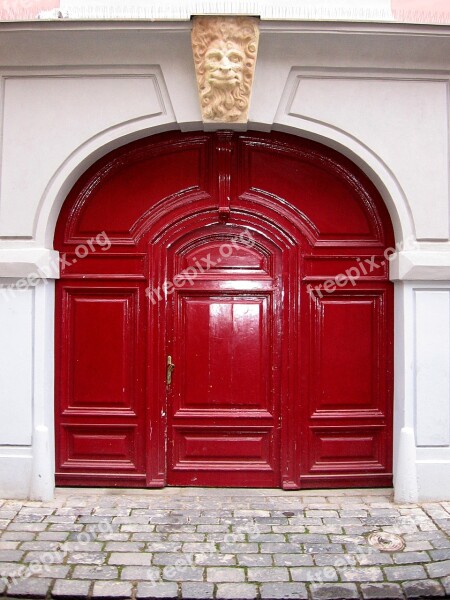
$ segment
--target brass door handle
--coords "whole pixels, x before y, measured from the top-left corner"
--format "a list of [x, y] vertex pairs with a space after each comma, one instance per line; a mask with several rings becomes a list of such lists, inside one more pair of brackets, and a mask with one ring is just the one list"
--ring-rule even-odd
[[166, 377], [166, 383], [167, 385], [171, 385], [172, 381], [172, 371], [174, 370], [175, 366], [172, 362], [172, 358], [169, 354], [167, 357]]

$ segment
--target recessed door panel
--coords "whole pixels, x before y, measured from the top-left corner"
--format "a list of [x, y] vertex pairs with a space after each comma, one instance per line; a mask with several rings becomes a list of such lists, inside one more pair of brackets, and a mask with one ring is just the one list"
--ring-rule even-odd
[[68, 375], [66, 401], [64, 414], [82, 412], [105, 414], [109, 411], [129, 411], [134, 414], [136, 370], [135, 349], [137, 322], [137, 290], [94, 288], [76, 288], [68, 290], [65, 298], [67, 319], [70, 333], [67, 348], [64, 367]]
[[255, 467], [271, 470], [271, 433], [269, 429], [255, 428], [240, 429], [227, 427], [212, 427], [207, 431], [200, 428], [175, 428], [174, 433], [174, 461], [176, 469], [206, 469], [227, 467], [231, 469], [241, 469]]
[[180, 392], [180, 409], [199, 408], [211, 411], [217, 410], [268, 409], [268, 380], [270, 376], [267, 367], [271, 343], [267, 321], [269, 297], [255, 298], [242, 296], [214, 295], [210, 297], [191, 297], [181, 296], [179, 300], [179, 317], [182, 328], [180, 339], [183, 370], [179, 369], [175, 377], [183, 377], [183, 393]]
[[337, 293], [315, 300], [312, 318], [315, 330], [312, 356], [315, 375], [315, 393], [311, 399], [313, 411], [347, 411], [378, 408], [379, 394], [379, 380], [380, 374], [377, 361], [381, 332], [380, 296], [358, 293]]
[[347, 427], [320, 427], [312, 429], [310, 442], [312, 450], [312, 455], [311, 473], [357, 473], [364, 470], [367, 474], [371, 472], [380, 472], [384, 471], [384, 466], [380, 461], [380, 451], [383, 447], [383, 431], [381, 427], [368, 426], [364, 427]]

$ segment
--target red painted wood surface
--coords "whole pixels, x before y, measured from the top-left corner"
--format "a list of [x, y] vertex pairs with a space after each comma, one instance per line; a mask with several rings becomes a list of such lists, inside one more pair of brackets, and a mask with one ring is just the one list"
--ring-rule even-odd
[[[392, 392], [393, 292], [383, 251], [395, 243], [388, 213], [375, 187], [348, 159], [318, 144], [279, 133], [164, 133], [120, 148], [94, 164], [73, 187], [60, 213], [55, 236], [55, 248], [65, 254], [61, 279], [57, 282], [56, 347], [56, 394], [57, 484], [62, 485], [146, 486], [183, 485], [299, 488], [391, 485], [392, 475]], [[167, 356], [175, 364], [170, 385], [167, 381]]]

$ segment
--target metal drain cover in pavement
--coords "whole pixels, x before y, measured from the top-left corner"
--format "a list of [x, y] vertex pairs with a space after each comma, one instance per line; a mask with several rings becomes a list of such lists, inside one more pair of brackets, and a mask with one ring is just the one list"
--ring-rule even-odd
[[405, 546], [405, 542], [399, 535], [387, 532], [372, 532], [368, 537], [368, 541], [370, 545], [376, 548], [381, 551], [389, 551], [387, 552], [401, 551]]

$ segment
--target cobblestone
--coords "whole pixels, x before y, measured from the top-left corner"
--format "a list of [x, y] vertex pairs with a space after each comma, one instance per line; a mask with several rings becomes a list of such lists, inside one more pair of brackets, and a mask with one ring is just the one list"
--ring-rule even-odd
[[112, 565], [131, 565], [150, 566], [152, 559], [152, 554], [148, 553], [112, 553], [108, 559], [108, 563]]
[[347, 568], [337, 569], [342, 582], [372, 582], [383, 581], [383, 573], [379, 567], [348, 567]]
[[83, 565], [79, 566], [76, 566], [73, 573], [73, 578], [87, 579], [98, 580], [114, 580], [118, 578], [118, 570], [116, 567], [106, 566], [88, 566]]
[[276, 566], [313, 566], [313, 560], [312, 556], [303, 554], [274, 554], [274, 561]]
[[434, 563], [427, 565], [427, 569], [430, 577], [434, 578], [450, 576], [450, 560], [445, 560], [447, 561], [442, 561]]
[[272, 555], [268, 554], [238, 554], [236, 555], [239, 566], [244, 566], [250, 567], [254, 566], [271, 566], [273, 563], [273, 559]]
[[345, 600], [359, 598], [358, 590], [355, 584], [312, 584], [310, 588], [311, 596], [312, 600]]
[[52, 591], [52, 598], [59, 600], [84, 599], [88, 595], [91, 584], [91, 581], [77, 580], [57, 580]]
[[338, 577], [335, 569], [331, 567], [301, 567], [297, 568], [292, 568], [291, 571], [292, 581], [301, 581], [310, 582], [308, 581], [327, 582], [338, 581]]
[[401, 553], [393, 553], [393, 559], [396, 564], [401, 564], [425, 563], [430, 561], [429, 555], [425, 552], [405, 552]]
[[450, 560], [450, 549], [440, 549], [438, 550], [431, 550], [429, 553], [433, 561], [437, 561]]
[[447, 578], [443, 578], [442, 583], [446, 592], [446, 594], [450, 596], [450, 577], [445, 577]]
[[132, 592], [132, 584], [127, 582], [109, 581], [98, 581], [94, 583], [92, 594], [92, 598], [106, 600], [113, 599], [118, 600], [131, 598]]
[[18, 548], [19, 542], [9, 541], [5, 541], [1, 542], [0, 540], [0, 550], [14, 550]]
[[403, 600], [404, 597], [403, 592], [399, 584], [389, 583], [383, 582], [385, 583], [376, 583], [362, 584], [360, 588], [364, 600]]
[[292, 543], [260, 543], [260, 549], [261, 553], [271, 553], [269, 554], [282, 553], [289, 554], [293, 553], [302, 552], [301, 545]]
[[220, 568], [216, 567], [207, 568], [207, 578], [206, 576], [208, 582], [231, 582], [229, 583], [244, 582], [245, 580], [245, 570], [242, 568], [234, 568], [228, 567]]
[[0, 562], [21, 561], [24, 554], [24, 552], [23, 551], [15, 550], [0, 550]]
[[155, 600], [159, 599], [168, 600], [178, 600], [178, 587], [176, 583], [156, 583], [158, 584], [141, 582], [137, 584], [136, 600]]
[[[102, 550], [103, 544], [99, 542], [86, 542], [81, 537], [80, 541], [72, 542], [71, 541], [65, 542], [60, 546], [56, 544], [54, 549], [61, 547], [62, 550], [66, 552], [98, 552]], [[34, 548], [29, 547], [28, 549], [38, 550], [44, 548], [46, 543], [42, 542], [39, 542], [40, 546], [39, 548], [34, 547]], [[38, 542], [35, 542], [34, 545], [38, 544]], [[24, 545], [21, 546], [24, 547]]]
[[375, 553], [359, 555], [357, 557], [359, 564], [363, 566], [374, 565], [388, 565], [393, 563], [393, 559], [391, 555], [387, 553], [379, 553], [375, 552]]
[[35, 561], [40, 562], [45, 560], [49, 563], [54, 564], [62, 564], [66, 558], [66, 553], [62, 552], [49, 552], [44, 553], [36, 551], [31, 551], [26, 553], [23, 559], [23, 563], [30, 563]]
[[411, 599], [427, 598], [436, 597], [443, 597], [445, 593], [443, 587], [439, 582], [431, 580], [427, 580], [423, 581], [418, 581], [404, 582], [402, 586], [405, 594], [406, 598]]
[[203, 576], [204, 570], [200, 568], [191, 567], [185, 563], [178, 566], [168, 566], [164, 568], [163, 573], [163, 579], [171, 581], [203, 581]]
[[226, 584], [220, 584], [217, 586], [216, 599], [219, 600], [256, 600], [257, 596], [257, 590], [256, 585], [250, 584], [246, 584], [228, 583]]
[[426, 573], [423, 567], [419, 565], [415, 565], [413, 566], [385, 567], [385, 572], [386, 576], [389, 581], [399, 581], [421, 579], [426, 578]]
[[11, 531], [3, 531], [1, 539], [4, 541], [29, 541], [34, 539], [35, 534], [31, 532], [25, 532], [19, 531], [21, 532]]
[[20, 580], [12, 585], [8, 586], [8, 590], [7, 595], [16, 598], [30, 598], [37, 599], [44, 598], [47, 596], [52, 580], [50, 579], [41, 579], [29, 578]]
[[[93, 564], [100, 565], [106, 563], [106, 553], [90, 552], [77, 552], [67, 555], [67, 564]], [[52, 553], [52, 556], [65, 557], [65, 553]]]
[[212, 600], [214, 592], [214, 586], [212, 583], [200, 582], [186, 582], [181, 585], [182, 592], [182, 596], [183, 600]]
[[257, 567], [249, 567], [247, 573], [248, 581], [259, 582], [289, 582], [289, 572], [287, 568], [279, 567], [271, 567], [267, 568]]
[[142, 542], [122, 542], [110, 541], [105, 544], [104, 550], [107, 552], [126, 552], [128, 553], [133, 552], [137, 552], [142, 551], [146, 543]]
[[308, 596], [307, 588], [304, 584], [294, 583], [279, 583], [275, 584], [271, 583], [266, 583], [261, 586], [261, 596], [262, 600], [307, 600]]
[[290, 542], [300, 543], [321, 544], [328, 544], [330, 540], [327, 535], [321, 535], [317, 534], [313, 535], [309, 534], [288, 534], [288, 538]]
[[35, 569], [35, 565], [29, 565], [29, 573], [36, 577], [48, 577], [56, 579], [64, 579], [68, 574], [71, 567], [63, 565], [41, 564], [37, 564]]
[[[307, 491], [287, 493], [275, 490], [175, 490], [170, 489], [141, 492], [113, 491], [103, 494], [59, 490], [55, 503], [0, 502], [0, 596], [42, 598], [51, 596], [56, 600], [98, 600], [104, 598], [147, 600], [153, 599], [204, 600], [333, 600], [410, 600], [450, 596], [450, 504], [393, 505], [390, 492], [334, 491], [318, 497]], [[402, 552], [379, 552], [367, 542], [367, 535], [374, 531], [400, 533], [407, 545]]]
[[51, 552], [59, 550], [60, 546], [57, 542], [49, 542], [41, 541], [39, 542], [25, 542], [21, 544], [20, 549], [25, 550], [45, 552]]
[[304, 544], [305, 552], [313, 554], [324, 554], [329, 553], [334, 554], [339, 553], [344, 554], [344, 549], [343, 545], [337, 544], [328, 544], [324, 545], [312, 544]]
[[[196, 565], [211, 566], [231, 566], [236, 565], [237, 560], [235, 555], [231, 554], [210, 553], [208, 554], [198, 554], [194, 555], [194, 561]], [[155, 554], [154, 564], [158, 564], [156, 562], [156, 556]]]
[[220, 551], [223, 553], [258, 553], [258, 545], [255, 543], [221, 543], [220, 546]]
[[156, 567], [130, 566], [126, 566], [122, 568], [120, 576], [122, 580], [130, 580], [135, 581], [144, 580], [155, 580], [159, 579], [160, 572], [158, 568]]

